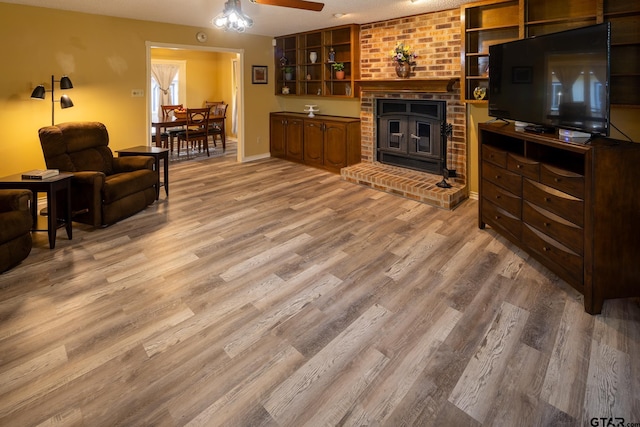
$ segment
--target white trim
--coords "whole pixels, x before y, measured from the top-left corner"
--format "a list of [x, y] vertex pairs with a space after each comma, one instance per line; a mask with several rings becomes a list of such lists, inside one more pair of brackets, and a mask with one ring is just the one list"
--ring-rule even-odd
[[243, 157], [241, 161], [242, 163], [255, 161], [264, 159], [272, 157], [270, 153], [263, 153], [265, 154], [261, 154], [248, 157]]

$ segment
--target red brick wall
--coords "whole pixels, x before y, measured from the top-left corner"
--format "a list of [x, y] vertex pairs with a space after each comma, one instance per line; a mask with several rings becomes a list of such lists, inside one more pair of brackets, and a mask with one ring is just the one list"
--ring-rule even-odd
[[[361, 79], [367, 80], [396, 79], [395, 66], [390, 57], [390, 53], [398, 43], [403, 42], [413, 48], [414, 52], [418, 54], [417, 64], [411, 75], [411, 79], [447, 78], [460, 76], [461, 25], [459, 8], [446, 11], [438, 12], [364, 25], [361, 26]], [[399, 92], [397, 93], [363, 92], [361, 96], [361, 111], [362, 161], [370, 163], [375, 161], [375, 139], [376, 131], [374, 105], [378, 97], [408, 99], [434, 99], [447, 101], [447, 122], [453, 124], [453, 139], [448, 140], [447, 167], [456, 170], [458, 177], [454, 180], [464, 186], [467, 182], [467, 166], [466, 117], [464, 104], [460, 102], [459, 83], [453, 92], [442, 94], [414, 93]]]
[[361, 46], [361, 79], [385, 79], [396, 78], [395, 65], [390, 58], [390, 52], [401, 42], [412, 47], [414, 52], [419, 56], [410, 78], [423, 78], [458, 77], [460, 72], [461, 25], [459, 9], [450, 10], [362, 25], [360, 30]]

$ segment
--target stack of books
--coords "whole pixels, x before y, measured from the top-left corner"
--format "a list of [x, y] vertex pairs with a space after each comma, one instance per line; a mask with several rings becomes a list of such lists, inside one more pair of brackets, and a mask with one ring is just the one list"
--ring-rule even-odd
[[59, 175], [59, 169], [49, 169], [43, 170], [37, 169], [35, 170], [27, 171], [22, 174], [22, 179], [41, 180], [53, 177]]

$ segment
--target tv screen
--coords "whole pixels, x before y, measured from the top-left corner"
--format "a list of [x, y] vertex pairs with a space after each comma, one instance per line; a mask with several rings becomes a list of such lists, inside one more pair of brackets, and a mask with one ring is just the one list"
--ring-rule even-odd
[[547, 127], [575, 130], [595, 135], [609, 136], [609, 74], [610, 52], [610, 23], [606, 23], [489, 46], [489, 115], [496, 118], [509, 119]]

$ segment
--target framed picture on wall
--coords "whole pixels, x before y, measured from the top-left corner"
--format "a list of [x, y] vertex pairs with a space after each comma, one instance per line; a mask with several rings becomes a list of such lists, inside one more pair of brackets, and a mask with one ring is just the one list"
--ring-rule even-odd
[[268, 67], [266, 66], [252, 65], [252, 84], [268, 84]]

